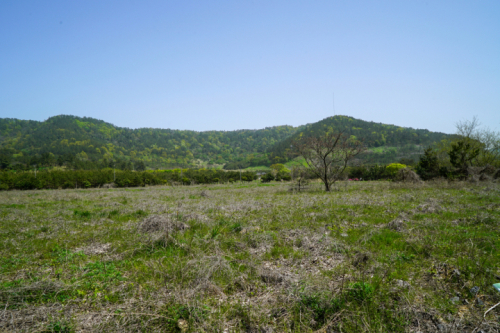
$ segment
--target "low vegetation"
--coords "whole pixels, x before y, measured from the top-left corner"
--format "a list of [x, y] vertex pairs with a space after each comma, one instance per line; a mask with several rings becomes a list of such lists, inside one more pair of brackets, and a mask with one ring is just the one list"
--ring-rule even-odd
[[304, 191], [291, 191], [288, 183], [254, 182], [230, 184], [133, 188], [0, 191], [0, 330], [8, 332], [363, 332], [496, 332], [500, 330], [500, 307], [483, 314], [500, 300], [500, 293], [491, 285], [500, 281], [500, 185], [493, 182], [434, 181], [426, 182], [336, 182], [331, 192], [325, 192], [320, 183], [312, 181]]
[[115, 170], [110, 168], [99, 170], [45, 170], [41, 172], [26, 172], [18, 171], [0, 172], [0, 190], [8, 190], [17, 189], [21, 190], [40, 189], [55, 189], [117, 187], [142, 187], [154, 185], [163, 185], [167, 184], [174, 185], [208, 184], [221, 183], [232, 183], [236, 181], [242, 181], [249, 182], [254, 180], [258, 177], [255, 172], [245, 171], [240, 172], [211, 169], [180, 169], [137, 172], [131, 171]]

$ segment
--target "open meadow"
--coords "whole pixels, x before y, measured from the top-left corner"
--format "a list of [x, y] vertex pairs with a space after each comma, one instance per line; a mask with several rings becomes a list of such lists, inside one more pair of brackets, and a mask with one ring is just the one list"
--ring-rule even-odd
[[324, 192], [318, 184], [303, 192], [290, 192], [286, 183], [191, 186], [162, 186], [138, 188], [16, 191], [0, 191], [0, 332], [363, 332], [500, 332], [500, 306], [483, 316], [489, 308], [500, 301], [500, 293], [491, 285], [500, 281], [500, 183], [438, 182], [413, 184], [386, 182], [340, 182], [333, 192]]

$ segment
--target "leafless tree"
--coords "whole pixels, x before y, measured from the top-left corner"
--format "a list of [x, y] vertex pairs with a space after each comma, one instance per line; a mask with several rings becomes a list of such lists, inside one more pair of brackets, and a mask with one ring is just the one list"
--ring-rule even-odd
[[477, 149], [479, 153], [476, 158], [474, 158], [473, 164], [477, 166], [483, 166], [487, 165], [500, 166], [500, 132], [497, 132], [488, 128], [480, 128], [481, 124], [475, 115], [471, 120], [460, 121], [456, 123], [457, 134], [461, 140], [469, 144], [472, 149]]
[[296, 141], [293, 145], [298, 151], [300, 155], [304, 158], [311, 172], [322, 180], [325, 186], [325, 191], [330, 191], [333, 184], [342, 177], [343, 173], [351, 160], [366, 149], [362, 142], [348, 136], [342, 132], [328, 133], [319, 137], [312, 137], [302, 138]]
[[308, 188], [309, 182], [307, 169], [303, 166], [293, 166], [291, 171], [292, 177], [292, 183], [290, 189], [292, 191], [299, 191], [297, 192], [303, 191]]
[[457, 134], [462, 137], [469, 138], [473, 138], [481, 125], [476, 115], [471, 119], [473, 120], [468, 120], [460, 121], [456, 123]]

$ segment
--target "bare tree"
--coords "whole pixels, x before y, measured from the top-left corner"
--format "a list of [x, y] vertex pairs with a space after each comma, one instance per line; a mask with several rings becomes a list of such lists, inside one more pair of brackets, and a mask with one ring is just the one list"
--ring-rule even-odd
[[336, 133], [328, 133], [319, 137], [314, 137], [302, 138], [296, 141], [293, 146], [297, 149], [300, 155], [303, 156], [311, 172], [322, 180], [325, 186], [325, 191], [330, 191], [333, 184], [340, 179], [348, 164], [354, 157], [365, 151], [365, 146], [359, 141], [354, 138], [350, 138], [341, 131]]
[[470, 164], [477, 166], [483, 166], [487, 165], [500, 166], [500, 133], [486, 128], [480, 129], [481, 125], [477, 117], [475, 115], [471, 120], [467, 120], [456, 123], [457, 134], [460, 138], [458, 142], [462, 141], [464, 145], [468, 145], [471, 150], [477, 150], [478, 154], [471, 160]]
[[292, 177], [292, 183], [290, 189], [292, 191], [299, 191], [297, 192], [303, 191], [308, 188], [309, 181], [308, 177], [308, 173], [305, 167], [303, 166], [293, 166], [291, 171]]
[[473, 139], [478, 130], [478, 129], [481, 125], [476, 115], [471, 119], [473, 120], [468, 120], [460, 121], [456, 123], [457, 134], [462, 137]]

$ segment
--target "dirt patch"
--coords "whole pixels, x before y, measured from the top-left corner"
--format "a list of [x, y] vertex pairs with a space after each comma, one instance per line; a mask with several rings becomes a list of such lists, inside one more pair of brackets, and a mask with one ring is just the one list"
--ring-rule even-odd
[[85, 247], [77, 248], [76, 247], [75, 252], [82, 252], [86, 255], [92, 255], [103, 254], [107, 253], [110, 249], [112, 244], [108, 243], [104, 244], [98, 243], [94, 243]]
[[260, 276], [262, 281], [270, 284], [291, 283], [297, 283], [303, 276], [312, 274], [313, 275], [319, 274], [323, 271], [327, 271], [332, 269], [342, 262], [343, 256], [337, 255], [332, 257], [322, 256], [299, 259], [279, 259], [271, 262], [264, 262], [260, 270]]

